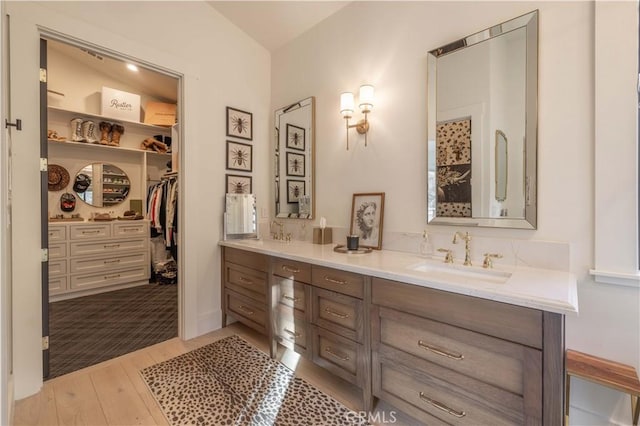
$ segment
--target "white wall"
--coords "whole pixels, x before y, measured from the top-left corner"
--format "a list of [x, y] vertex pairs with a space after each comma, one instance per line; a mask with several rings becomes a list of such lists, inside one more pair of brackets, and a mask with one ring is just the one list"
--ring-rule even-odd
[[[587, 273], [594, 262], [594, 181], [601, 178], [594, 175], [594, 2], [354, 2], [278, 51], [272, 56], [272, 110], [310, 95], [316, 96], [317, 156], [317, 217], [326, 216], [331, 225], [348, 227], [352, 193], [386, 191], [384, 222], [385, 231], [419, 233], [426, 224], [426, 53], [434, 48], [535, 9], [540, 11], [539, 60], [538, 185], [538, 230], [470, 229], [472, 235], [569, 242], [571, 249], [570, 268], [578, 277], [580, 313], [579, 317], [568, 317], [566, 341], [568, 347], [640, 367], [640, 301], [637, 289], [595, 284]], [[577, 380], [572, 385], [572, 407], [581, 416], [571, 420], [577, 424], [621, 423], [630, 421], [628, 396]], [[363, 82], [376, 85], [376, 103], [370, 116], [371, 128], [367, 149], [361, 142], [346, 152], [344, 124], [339, 112], [339, 94], [344, 91], [356, 91]], [[636, 189], [628, 184], [611, 190], [611, 197], [621, 197]], [[614, 99], [606, 106], [613, 115], [625, 108]], [[625, 75], [637, 72], [634, 66], [624, 70]], [[620, 163], [625, 171], [634, 164]], [[610, 242], [606, 249], [615, 250], [615, 242]], [[605, 42], [610, 49], [619, 44]], [[598, 7], [607, 7], [608, 2], [601, 2]]]
[[[13, 248], [15, 263], [20, 267], [14, 269], [14, 315], [14, 334], [21, 336], [14, 343], [14, 359], [17, 399], [37, 392], [41, 384], [40, 351], [40, 333], [41, 329], [39, 259], [36, 255], [39, 247], [39, 232], [37, 228], [38, 193], [32, 191], [37, 170], [37, 131], [32, 124], [38, 122], [37, 72], [38, 44], [38, 25], [134, 57], [144, 62], [156, 64], [184, 75], [183, 129], [185, 138], [181, 161], [183, 189], [180, 194], [183, 205], [180, 232], [185, 243], [181, 252], [184, 271], [182, 283], [185, 290], [182, 307], [185, 318], [183, 337], [188, 338], [207, 332], [220, 326], [220, 263], [217, 242], [220, 238], [225, 178], [225, 106], [232, 106], [254, 113], [254, 159], [267, 159], [269, 154], [270, 124], [270, 58], [268, 52], [203, 2], [7, 2], [7, 11], [11, 14], [12, 28], [19, 37], [12, 38], [12, 51], [20, 51], [21, 56], [12, 63], [14, 73], [28, 76], [18, 98], [13, 99], [16, 111], [29, 125], [20, 135], [20, 150], [14, 153], [13, 161], [15, 190], [24, 194], [14, 204], [15, 215], [23, 222], [14, 228], [14, 236], [23, 243]], [[269, 192], [268, 163], [259, 161], [254, 164], [253, 185], [261, 206]]]

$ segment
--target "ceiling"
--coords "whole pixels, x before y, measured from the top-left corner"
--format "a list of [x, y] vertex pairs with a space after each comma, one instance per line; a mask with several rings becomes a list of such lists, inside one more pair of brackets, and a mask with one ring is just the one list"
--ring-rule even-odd
[[286, 44], [350, 3], [350, 1], [208, 1], [207, 3], [268, 50], [273, 52]]

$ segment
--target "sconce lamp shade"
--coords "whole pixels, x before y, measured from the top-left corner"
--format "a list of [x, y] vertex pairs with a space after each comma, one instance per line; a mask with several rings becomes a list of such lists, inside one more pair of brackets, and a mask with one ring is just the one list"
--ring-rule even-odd
[[359, 104], [360, 108], [363, 113], [368, 112], [372, 109], [373, 105], [374, 95], [374, 86], [370, 85], [361, 85], [359, 93]]
[[354, 109], [354, 97], [353, 93], [349, 92], [343, 92], [340, 97], [340, 109], [342, 114], [344, 118], [351, 117]]

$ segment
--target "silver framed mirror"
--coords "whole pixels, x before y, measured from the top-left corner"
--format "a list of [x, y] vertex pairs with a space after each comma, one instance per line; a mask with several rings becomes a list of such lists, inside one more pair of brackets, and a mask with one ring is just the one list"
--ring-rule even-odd
[[275, 209], [276, 217], [283, 218], [314, 219], [315, 209], [315, 97], [309, 97], [279, 109], [275, 111], [274, 193], [275, 197]]
[[427, 221], [432, 224], [476, 226], [535, 229], [537, 225], [537, 112], [538, 68], [538, 10], [529, 13], [432, 50], [428, 55], [428, 86]]
[[225, 210], [223, 222], [223, 240], [234, 239], [258, 239], [258, 227], [256, 198], [254, 194], [225, 194]]
[[125, 172], [117, 166], [107, 163], [91, 163], [79, 170], [74, 179], [73, 184], [73, 189], [77, 197], [89, 205], [96, 207], [109, 207], [116, 206], [124, 202], [128, 196], [131, 186], [129, 178]]

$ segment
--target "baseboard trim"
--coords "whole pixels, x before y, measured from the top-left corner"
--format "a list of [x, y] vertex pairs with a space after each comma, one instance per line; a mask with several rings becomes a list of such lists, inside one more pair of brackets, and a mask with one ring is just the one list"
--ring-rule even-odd
[[217, 309], [203, 314], [198, 316], [198, 336], [217, 330], [222, 328], [221, 309]]

